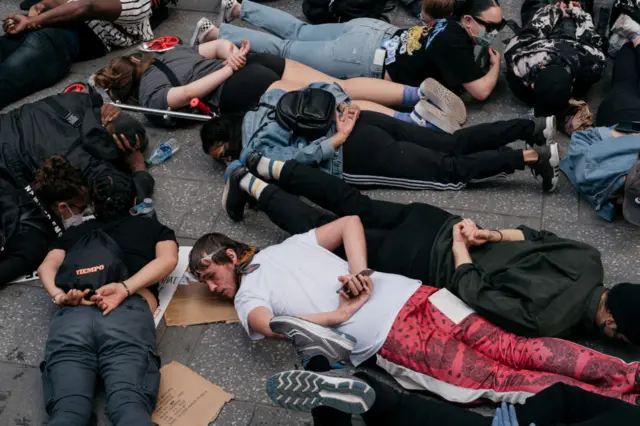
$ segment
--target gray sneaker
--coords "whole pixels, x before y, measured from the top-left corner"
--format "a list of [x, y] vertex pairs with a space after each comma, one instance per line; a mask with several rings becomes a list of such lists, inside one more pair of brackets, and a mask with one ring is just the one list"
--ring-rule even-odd
[[348, 361], [351, 353], [354, 349], [357, 341], [354, 337], [331, 328], [322, 326], [296, 317], [284, 316], [271, 318], [270, 327], [273, 332], [284, 335], [291, 339], [298, 353], [302, 358], [305, 365], [313, 356], [320, 355], [326, 357], [331, 366]]
[[534, 148], [538, 155], [538, 161], [530, 167], [534, 176], [541, 176], [543, 189], [546, 192], [553, 192], [557, 188], [559, 177], [559, 156], [557, 142], [549, 145]]
[[321, 406], [331, 407], [346, 413], [360, 414], [369, 410], [375, 401], [375, 392], [367, 383], [345, 373], [341, 370], [336, 370], [320, 374], [313, 372], [301, 370], [295, 370], [278, 373], [267, 379], [266, 388], [267, 393], [273, 402], [285, 408], [300, 411], [310, 411], [314, 408]]
[[191, 46], [196, 46], [200, 45], [203, 35], [210, 30], [215, 27], [214, 23], [207, 18], [203, 17], [197, 23], [191, 38], [190, 43]]
[[611, 29], [611, 34], [609, 40], [609, 55], [614, 56], [621, 49], [624, 44], [636, 37], [640, 36], [640, 25], [634, 20], [626, 14], [621, 14], [617, 19]]

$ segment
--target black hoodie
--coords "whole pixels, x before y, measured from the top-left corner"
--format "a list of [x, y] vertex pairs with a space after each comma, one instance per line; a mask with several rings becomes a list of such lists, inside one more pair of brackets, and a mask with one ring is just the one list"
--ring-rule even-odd
[[473, 264], [464, 264], [456, 269], [452, 251], [452, 227], [462, 218], [455, 216], [442, 226], [431, 252], [430, 284], [448, 289], [484, 317], [508, 331], [524, 336], [563, 337], [581, 328], [591, 331], [595, 328], [595, 313], [601, 296], [604, 291], [603, 282], [604, 273], [599, 251], [590, 245], [559, 237], [549, 231], [537, 231], [525, 226], [518, 227], [525, 235], [525, 241], [506, 241], [498, 243], [489, 243], [469, 248]]

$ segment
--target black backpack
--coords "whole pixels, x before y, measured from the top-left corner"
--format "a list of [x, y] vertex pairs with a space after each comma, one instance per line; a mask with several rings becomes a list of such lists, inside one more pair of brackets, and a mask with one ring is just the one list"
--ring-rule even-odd
[[369, 18], [380, 19], [389, 22], [389, 18], [385, 14], [393, 10], [395, 5], [386, 6], [386, 0], [303, 0], [302, 8], [304, 14], [312, 24], [346, 22], [358, 18]]
[[93, 229], [81, 237], [66, 254], [63, 262], [56, 275], [55, 284], [64, 291], [75, 289], [83, 290], [89, 289], [93, 292], [104, 285], [115, 282], [122, 282], [129, 277], [128, 270], [123, 261], [122, 251], [115, 241], [105, 232], [104, 229]]
[[[264, 107], [270, 109], [269, 117], [276, 120], [281, 127], [289, 131], [292, 135], [312, 141], [321, 138], [327, 134], [335, 121], [336, 111], [336, 99], [332, 93], [323, 89], [306, 87], [307, 88], [287, 93], [281, 97], [276, 106], [264, 103], [260, 103], [257, 107]], [[252, 134], [251, 139], [261, 130], [262, 126]]]

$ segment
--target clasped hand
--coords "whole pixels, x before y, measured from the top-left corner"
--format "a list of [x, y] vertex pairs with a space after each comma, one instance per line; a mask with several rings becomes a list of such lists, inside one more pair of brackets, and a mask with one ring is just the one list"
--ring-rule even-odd
[[224, 62], [223, 65], [228, 66], [235, 72], [242, 68], [246, 65], [246, 57], [250, 50], [250, 44], [249, 40], [241, 40], [241, 46], [238, 50], [235, 45], [230, 47], [230, 54]]
[[453, 243], [463, 244], [467, 247], [472, 246], [477, 246], [482, 245], [491, 240], [492, 235], [492, 231], [478, 228], [474, 221], [468, 219], [463, 219], [462, 221], [454, 225], [453, 230]]
[[[339, 276], [338, 278], [343, 288], [339, 292], [340, 300], [338, 308], [346, 317], [342, 319], [345, 321], [352, 317], [371, 297], [373, 290], [373, 283], [370, 277], [359, 274], [355, 275], [349, 275]], [[344, 289], [346, 286], [348, 290], [349, 295]]]

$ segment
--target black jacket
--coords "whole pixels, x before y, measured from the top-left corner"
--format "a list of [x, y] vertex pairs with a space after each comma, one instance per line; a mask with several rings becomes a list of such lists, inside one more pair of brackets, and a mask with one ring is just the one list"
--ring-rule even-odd
[[[90, 183], [101, 174], [121, 173], [126, 176], [130, 175], [112, 138], [101, 125], [101, 114], [102, 98], [96, 94], [71, 93], [56, 95], [21, 107], [0, 116], [0, 188], [2, 192], [0, 199], [0, 277], [0, 286], [19, 276], [33, 271], [43, 259], [43, 252], [35, 248], [47, 247], [60, 228], [35, 201], [29, 191], [36, 172], [47, 157], [57, 154], [65, 155], [70, 162], [82, 170]], [[148, 191], [144, 196], [149, 196], [153, 186], [153, 178], [147, 172], [137, 172], [133, 178], [137, 188], [145, 187]], [[65, 119], [63, 110], [79, 118], [75, 126]], [[140, 185], [139, 181], [144, 181], [144, 185]], [[17, 191], [11, 193], [11, 188]]]
[[452, 251], [452, 226], [462, 218], [454, 216], [441, 228], [431, 253], [430, 282], [437, 286], [444, 286], [484, 317], [508, 331], [525, 336], [563, 337], [582, 326], [593, 329], [596, 309], [601, 296], [604, 291], [603, 282], [604, 273], [599, 251], [590, 245], [559, 237], [550, 232], [534, 230], [525, 226], [518, 227], [525, 235], [525, 241], [490, 243], [469, 248], [473, 264], [465, 264], [456, 269]]

